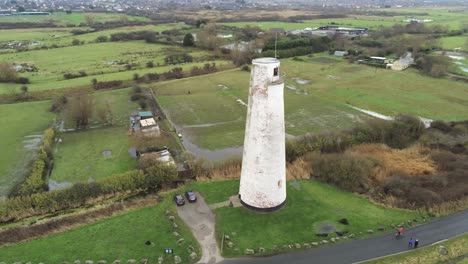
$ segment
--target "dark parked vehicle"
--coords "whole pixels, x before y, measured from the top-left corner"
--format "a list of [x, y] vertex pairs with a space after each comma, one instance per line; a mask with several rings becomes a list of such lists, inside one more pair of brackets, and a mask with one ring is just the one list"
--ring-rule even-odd
[[196, 194], [193, 191], [189, 190], [190, 191], [186, 191], [185, 194], [186, 197], [189, 202], [196, 202], [197, 200]]
[[177, 194], [175, 195], [174, 196], [174, 200], [177, 206], [181, 206], [185, 204], [185, 201], [182, 195], [178, 194]]

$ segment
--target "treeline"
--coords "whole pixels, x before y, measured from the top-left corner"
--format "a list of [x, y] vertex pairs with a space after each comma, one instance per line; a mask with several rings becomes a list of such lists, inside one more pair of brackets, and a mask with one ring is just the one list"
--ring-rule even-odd
[[142, 30], [144, 31], [121, 32], [115, 33], [110, 35], [110, 41], [125, 41], [140, 40], [144, 40], [151, 43], [151, 42], [155, 40], [157, 35], [159, 35], [159, 33], [154, 31]]
[[81, 207], [89, 204], [93, 204], [98, 200], [103, 200], [110, 199], [121, 194], [128, 194], [141, 192], [148, 193], [152, 193], [161, 189], [164, 184], [171, 183], [176, 180], [178, 175], [175, 167], [162, 164], [157, 164], [145, 170], [135, 170], [101, 179], [91, 183], [78, 183], [67, 189], [36, 193], [29, 195], [23, 195], [10, 198], [4, 201], [0, 201], [0, 221], [3, 222], [13, 221], [36, 215], [41, 215]]
[[38, 28], [53, 28], [58, 26], [51, 22], [18, 22], [14, 23], [4, 22], [0, 22], [0, 29], [19, 29]]
[[31, 170], [29, 174], [24, 181], [24, 182], [17, 186], [15, 188], [9, 195], [11, 197], [29, 195], [46, 191], [48, 190], [48, 175], [53, 165], [53, 159], [52, 148], [54, 143], [55, 133], [54, 128], [49, 128], [44, 131], [41, 146], [39, 147], [37, 156], [34, 160], [30, 166]]
[[[331, 45], [332, 41], [329, 37], [324, 36], [324, 37], [298, 38], [283, 38], [276, 42], [276, 53], [278, 57], [284, 58], [305, 55], [313, 53], [323, 52], [329, 50]], [[263, 56], [270, 57], [274, 57], [275, 51], [275, 40], [273, 39], [266, 43], [262, 53]]]

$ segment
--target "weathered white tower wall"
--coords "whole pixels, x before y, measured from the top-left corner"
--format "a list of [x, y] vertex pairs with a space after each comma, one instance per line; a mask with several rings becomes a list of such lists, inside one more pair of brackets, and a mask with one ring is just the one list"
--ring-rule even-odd
[[278, 59], [272, 58], [261, 58], [253, 60], [249, 92], [247, 117], [244, 144], [239, 196], [243, 205], [250, 208], [266, 211], [270, 211], [280, 208], [286, 201], [285, 131], [284, 120], [284, 80], [280, 77], [279, 70], [280, 63]]

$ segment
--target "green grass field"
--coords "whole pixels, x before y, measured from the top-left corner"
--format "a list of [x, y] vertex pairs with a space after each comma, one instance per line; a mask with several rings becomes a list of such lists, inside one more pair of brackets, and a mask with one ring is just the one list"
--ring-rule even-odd
[[[128, 151], [132, 144], [132, 140], [128, 134], [129, 117], [132, 112], [138, 110], [138, 105], [129, 100], [130, 89], [122, 89], [111, 91], [98, 93], [94, 94], [96, 108], [104, 108], [108, 105], [112, 113], [114, 123], [114, 127], [106, 127], [90, 129], [82, 131], [61, 133], [59, 136], [63, 141], [56, 146], [54, 153], [54, 168], [51, 177], [51, 179], [57, 182], [86, 182], [91, 176], [94, 180], [130, 170], [135, 168], [137, 160], [131, 157]], [[92, 118], [93, 125], [101, 125], [95, 114]], [[105, 157], [102, 152], [109, 149], [113, 153]], [[73, 124], [67, 124], [67, 127], [73, 128]]]
[[118, 21], [124, 20], [137, 21], [151, 21], [145, 17], [129, 16], [120, 14], [110, 13], [77, 13], [67, 14], [64, 12], [56, 12], [52, 14], [44, 16], [40, 15], [13, 16], [0, 16], [0, 22], [7, 23], [32, 22], [32, 23], [49, 22], [53, 22], [54, 24], [62, 26], [70, 24], [73, 25], [78, 25], [81, 23], [86, 23], [86, 16], [92, 16], [95, 23], [99, 22]]
[[[232, 250], [225, 246], [223, 253], [227, 256], [243, 255], [246, 248], [255, 249], [259, 247], [266, 248], [266, 254], [273, 254], [272, 250], [275, 245], [279, 247], [286, 244], [319, 242], [324, 239], [315, 236], [319, 225], [323, 223], [329, 223], [334, 225], [342, 231], [348, 231], [361, 237], [366, 236], [357, 234], [370, 229], [376, 230], [380, 226], [388, 226], [414, 218], [417, 214], [410, 211], [385, 208], [371, 203], [360, 196], [339, 190], [329, 185], [312, 180], [289, 182], [287, 186], [288, 197], [285, 207], [276, 212], [269, 214], [261, 214], [242, 208], [223, 207], [214, 210], [217, 221], [217, 234], [219, 238], [224, 234], [228, 234], [235, 246]], [[232, 181], [201, 183], [197, 183], [194, 188], [204, 196], [206, 195], [209, 203], [225, 201], [231, 196], [238, 193], [239, 181]], [[348, 219], [350, 225], [343, 225], [337, 222], [343, 218]], [[238, 253], [233, 249], [238, 248]]]
[[445, 37], [441, 38], [443, 50], [453, 50], [457, 48], [459, 48], [463, 51], [467, 51], [468, 50], [467, 41], [468, 36], [455, 36], [451, 37]]
[[[128, 128], [124, 127], [116, 127], [114, 128], [107, 128], [91, 129], [87, 131], [64, 133], [60, 135], [62, 142], [56, 147], [55, 156], [55, 164], [51, 179], [57, 182], [81, 182], [86, 181], [90, 178], [95, 180], [109, 176], [113, 174], [122, 173], [135, 168], [137, 160], [131, 157], [128, 151], [131, 146], [131, 141], [129, 136], [127, 136]], [[113, 152], [109, 156], [102, 155], [105, 150]]]
[[[10, 263], [20, 261], [25, 263], [30, 261], [34, 263], [61, 263], [66, 261], [71, 263], [80, 259], [82, 264], [87, 260], [94, 260], [94, 264], [101, 260], [106, 260], [108, 264], [118, 259], [123, 263], [127, 263], [128, 258], [139, 261], [144, 258], [148, 259], [150, 263], [157, 263], [158, 256], [164, 256], [164, 248], [170, 248], [174, 249], [174, 255], [180, 256], [184, 263], [191, 263], [187, 247], [191, 245], [196, 248], [196, 252], [200, 257], [200, 251], [197, 243], [189, 229], [177, 217], [176, 221], [178, 225], [177, 231], [185, 241], [182, 245], [176, 245], [177, 238], [173, 234], [172, 222], [165, 217], [165, 210], [171, 210], [174, 216], [176, 214], [171, 198], [168, 194], [161, 204], [128, 212], [62, 233], [53, 235], [40, 239], [21, 243], [8, 247], [0, 248], [1, 260]], [[167, 259], [165, 263], [173, 263], [173, 259]], [[145, 241], [151, 241], [152, 245], [145, 245]]]
[[[21, 41], [36, 41], [38, 47], [46, 45], [46, 46], [57, 45], [61, 47], [64, 46], [71, 46], [74, 39], [86, 42], [86, 43], [95, 41], [98, 36], [105, 36], [109, 37], [113, 34], [123, 32], [129, 32], [146, 30], [150, 31], [159, 32], [159, 33], [166, 30], [182, 28], [185, 24], [183, 23], [170, 23], [168, 24], [122, 27], [113, 29], [78, 35], [74, 35], [70, 32], [73, 30], [87, 30], [91, 29], [86, 27], [72, 28], [43, 28], [21, 29], [10, 29], [0, 30], [0, 44]], [[13, 53], [15, 50], [5, 50], [0, 50], [3, 53], [9, 52]]]
[[331, 18], [323, 19], [305, 20], [299, 23], [283, 22], [240, 22], [222, 23], [223, 25], [241, 27], [248, 26], [257, 26], [264, 30], [268, 30], [271, 28], [282, 28], [288, 31], [291, 30], [298, 29], [311, 28], [328, 25], [336, 25], [348, 27], [364, 27], [372, 29], [376, 29], [381, 26], [390, 27], [396, 24], [407, 24], [406, 20], [411, 18], [420, 19], [429, 19], [434, 20], [426, 25], [428, 26], [435, 25], [442, 25], [447, 26], [451, 29], [459, 29], [463, 23], [467, 23], [468, 19], [465, 13], [461, 12], [451, 12], [456, 9], [432, 9], [417, 8], [413, 9], [385, 9], [385, 11], [420, 13], [427, 13], [427, 15], [415, 16], [410, 15], [388, 16], [382, 16], [372, 15], [368, 16], [362, 15], [351, 15], [346, 18]]
[[[148, 44], [142, 41], [135, 41], [131, 42], [112, 42], [65, 47], [58, 49], [31, 51], [19, 53], [0, 54], [0, 62], [35, 64], [39, 68], [38, 72], [24, 73], [19, 75], [29, 78], [31, 83], [28, 86], [30, 91], [46, 90], [80, 86], [85, 85], [90, 85], [93, 78], [95, 78], [99, 81], [118, 80], [127, 80], [132, 79], [134, 73], [138, 73], [142, 75], [148, 72], [156, 72], [161, 73], [178, 66], [188, 69], [195, 65], [201, 66], [207, 61], [203, 61], [202, 57], [209, 55], [207, 52], [194, 49], [189, 50], [178, 47], [172, 47], [156, 44]], [[175, 52], [183, 52], [190, 52], [195, 62], [182, 65], [165, 65], [164, 61], [165, 55]], [[5, 93], [14, 89], [19, 90], [20, 85], [14, 84], [0, 83], [0, 93]], [[127, 61], [130, 63], [138, 65], [135, 70], [127, 71], [124, 65], [111, 65], [116, 61]], [[85, 71], [89, 76], [72, 79], [64, 79], [63, 74], [68, 73], [76, 74], [80, 71]], [[146, 68], [146, 62], [152, 60], [156, 66], [153, 68]], [[158, 63], [163, 66], [157, 67]]]
[[36, 135], [42, 135], [43, 131], [53, 122], [53, 115], [47, 111], [51, 103], [48, 101], [42, 101], [40, 102], [10, 104], [0, 105], [0, 112], [2, 116], [0, 119], [0, 127], [3, 127], [0, 131], [1, 146], [0, 161], [0, 196], [7, 195], [10, 189], [20, 181], [27, 171], [28, 163], [32, 158], [33, 151], [29, 150], [30, 146], [34, 145], [35, 137], [30, 137]]
[[[402, 72], [380, 69], [363, 65], [350, 64], [338, 59], [332, 59], [327, 55], [317, 55], [313, 58], [303, 57], [304, 62], [287, 59], [281, 61], [281, 70], [287, 74], [285, 93], [285, 110], [286, 132], [293, 135], [299, 135], [311, 132], [341, 130], [352, 127], [367, 119], [367, 116], [347, 106], [348, 104], [387, 115], [396, 115], [400, 113], [411, 114], [433, 119], [460, 120], [468, 118], [468, 101], [465, 99], [468, 89], [465, 83], [428, 77], [420, 74], [415, 70], [410, 69]], [[237, 98], [247, 102], [247, 91], [250, 76], [247, 71], [233, 70], [206, 76], [159, 83], [152, 88], [157, 95], [157, 99], [173, 121], [191, 140], [203, 148], [216, 149], [242, 145], [246, 111], [246, 107], [238, 103]], [[311, 81], [307, 84], [298, 84], [296, 78]], [[307, 95], [290, 89], [309, 91]], [[441, 87], [451, 87], [448, 89], [441, 89]]]

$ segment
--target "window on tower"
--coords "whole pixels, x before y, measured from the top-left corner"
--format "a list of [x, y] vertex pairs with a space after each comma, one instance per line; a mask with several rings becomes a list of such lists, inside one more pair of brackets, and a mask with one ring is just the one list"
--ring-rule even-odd
[[278, 68], [274, 68], [273, 76], [278, 76], [279, 74], [279, 68], [277, 67]]

